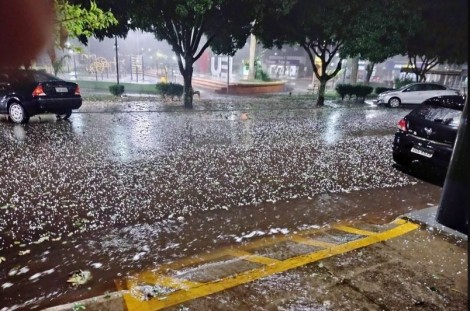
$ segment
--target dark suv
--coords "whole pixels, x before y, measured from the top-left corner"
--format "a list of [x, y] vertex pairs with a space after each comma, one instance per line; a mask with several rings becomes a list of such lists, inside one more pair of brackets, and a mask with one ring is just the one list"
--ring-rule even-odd
[[416, 108], [398, 122], [398, 130], [395, 136], [393, 144], [393, 158], [395, 162], [405, 167], [416, 161], [429, 165], [434, 169], [444, 172], [447, 170], [453, 150], [454, 145], [463, 108], [465, 104], [465, 98], [462, 96], [439, 96], [424, 101], [422, 105]]

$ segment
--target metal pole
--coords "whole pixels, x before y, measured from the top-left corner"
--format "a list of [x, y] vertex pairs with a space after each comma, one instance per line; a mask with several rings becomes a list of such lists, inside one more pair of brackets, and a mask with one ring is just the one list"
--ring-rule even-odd
[[468, 98], [465, 99], [465, 106], [462, 115], [453, 153], [444, 184], [440, 202], [436, 216], [436, 221], [443, 225], [456, 230], [464, 234], [468, 235], [468, 227], [470, 204], [470, 137], [470, 131]]
[[75, 57], [75, 53], [72, 52], [73, 61], [74, 65], [74, 71], [75, 81], [77, 81], [77, 75], [76, 64]]
[[117, 85], [119, 85], [119, 66], [118, 51], [117, 36], [115, 36], [115, 45], [116, 61], [116, 65], [117, 81]]
[[230, 57], [228, 54], [227, 59], [227, 88], [226, 93], [229, 94], [229, 90], [230, 74]]

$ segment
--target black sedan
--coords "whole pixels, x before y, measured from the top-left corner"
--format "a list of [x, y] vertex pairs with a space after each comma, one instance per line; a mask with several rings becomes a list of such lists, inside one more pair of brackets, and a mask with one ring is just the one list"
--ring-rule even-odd
[[398, 122], [398, 131], [396, 132], [393, 144], [393, 158], [396, 163], [406, 167], [416, 161], [428, 165], [437, 171], [445, 172], [449, 165], [463, 109], [465, 102], [465, 98], [461, 96], [439, 96], [424, 101], [422, 105], [416, 108]]
[[0, 73], [0, 114], [7, 114], [12, 122], [16, 123], [27, 123], [31, 116], [44, 113], [52, 113], [56, 114], [58, 118], [67, 119], [71, 116], [72, 110], [80, 108], [82, 104], [82, 100], [78, 84], [66, 81], [50, 75], [43, 71], [31, 70], [2, 70]]

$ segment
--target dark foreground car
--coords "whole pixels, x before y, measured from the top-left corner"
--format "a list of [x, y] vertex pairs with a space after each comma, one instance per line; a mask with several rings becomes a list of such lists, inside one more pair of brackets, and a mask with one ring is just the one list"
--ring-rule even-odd
[[16, 123], [27, 123], [30, 117], [37, 114], [48, 113], [52, 113], [56, 114], [58, 118], [68, 119], [72, 113], [72, 110], [77, 109], [81, 107], [82, 101], [78, 84], [72, 82], [68, 82], [48, 74], [43, 71], [29, 70], [0, 70], [0, 113], [9, 115], [10, 120]]
[[465, 100], [463, 96], [441, 96], [426, 100], [422, 105], [416, 108], [398, 122], [398, 130], [395, 136], [393, 144], [393, 157], [394, 161], [403, 166], [408, 166], [414, 161], [418, 161], [425, 164], [429, 164], [432, 168], [442, 172], [446, 171], [448, 167], [452, 153]]

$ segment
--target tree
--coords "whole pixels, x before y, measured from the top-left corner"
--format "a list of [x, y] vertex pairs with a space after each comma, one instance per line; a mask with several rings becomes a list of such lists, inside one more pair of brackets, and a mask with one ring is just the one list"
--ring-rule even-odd
[[363, 0], [357, 16], [357, 21], [348, 27], [352, 35], [346, 41], [340, 52], [343, 57], [358, 57], [359, 59], [368, 60], [369, 62], [366, 68], [367, 74], [365, 79], [368, 84], [375, 64], [380, 63], [393, 56], [406, 53], [405, 44], [403, 39], [411, 35], [417, 26], [417, 18], [414, 10], [410, 10], [408, 1], [398, 0], [393, 1], [383, 0]]
[[127, 1], [131, 19], [131, 25], [144, 31], [154, 33], [157, 39], [167, 41], [172, 47], [176, 55], [179, 69], [184, 81], [184, 107], [193, 108], [193, 94], [192, 85], [193, 65], [209, 46], [215, 53], [228, 55], [232, 55], [240, 48], [244, 46], [252, 28], [252, 22], [256, 12], [255, 8], [257, 0], [139, 0]]
[[89, 6], [88, 8], [79, 3], [73, 3], [66, 0], [55, 0], [56, 19], [55, 22], [55, 38], [48, 48], [48, 53], [56, 75], [59, 70], [64, 58], [57, 59], [56, 52], [56, 47], [62, 50], [66, 47], [66, 43], [69, 38], [86, 38], [94, 35], [94, 31], [108, 28], [110, 26], [118, 23], [111, 12], [106, 12], [99, 8], [94, 1], [87, 1]]
[[[287, 1], [279, 0], [271, 2], [263, 9], [255, 25], [255, 33], [264, 46], [270, 48], [274, 46], [280, 47], [285, 44], [294, 45], [300, 45], [306, 52], [309, 58], [316, 76], [320, 83], [317, 105], [322, 106], [324, 102], [326, 83], [337, 75], [342, 65], [342, 59], [332, 66], [332, 61], [344, 45], [346, 39], [351, 35], [349, 28], [357, 21], [357, 17], [362, 1], [356, 0], [347, 1], [343, 0], [321, 0], [313, 1], [309, 0]], [[319, 59], [319, 66], [315, 66], [315, 58]]]
[[448, 0], [444, 1], [436, 0], [415, 0], [408, 3], [409, 7], [418, 18], [418, 24], [410, 35], [405, 37], [405, 50], [409, 60], [409, 66], [411, 70], [416, 76], [416, 81], [426, 81], [426, 73], [439, 64], [449, 63], [454, 64], [461, 64], [468, 61], [468, 0]]

